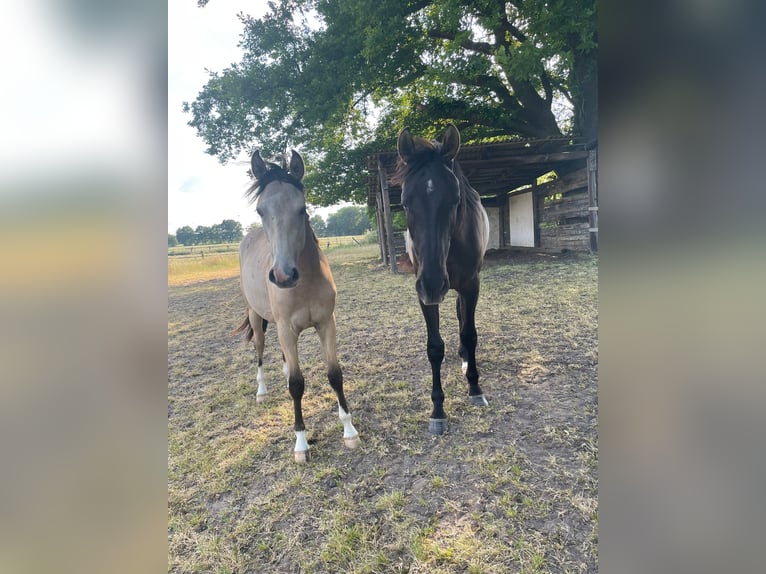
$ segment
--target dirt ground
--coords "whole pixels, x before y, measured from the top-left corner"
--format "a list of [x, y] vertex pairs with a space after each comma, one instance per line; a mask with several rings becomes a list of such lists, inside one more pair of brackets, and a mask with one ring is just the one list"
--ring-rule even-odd
[[436, 438], [427, 432], [430, 409], [430, 369], [425, 351], [426, 335], [411, 275], [390, 273], [377, 260], [377, 246], [333, 250], [330, 259], [338, 288], [337, 315], [339, 357], [344, 374], [346, 396], [363, 445], [353, 452], [344, 448], [334, 395], [327, 382], [315, 332], [304, 332], [299, 347], [306, 384], [303, 410], [313, 459], [303, 467], [293, 463], [292, 407], [283, 374], [275, 329], [269, 328], [264, 361], [270, 394], [266, 402], [257, 405], [253, 348], [228, 334], [240, 323], [245, 309], [236, 278], [209, 281], [168, 289], [168, 532], [170, 572], [429, 572], [597, 572], [597, 362], [597, 259], [593, 256], [498, 252], [487, 254], [477, 312], [478, 368], [489, 407], [470, 406], [460, 366], [454, 292], [441, 307], [441, 330], [447, 352], [442, 369], [449, 427], [445, 434]]

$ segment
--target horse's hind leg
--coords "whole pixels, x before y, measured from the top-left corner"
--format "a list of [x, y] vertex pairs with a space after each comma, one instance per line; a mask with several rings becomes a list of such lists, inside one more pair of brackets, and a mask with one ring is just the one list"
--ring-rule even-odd
[[268, 323], [265, 319], [262, 318], [254, 312], [251, 308], [248, 312], [249, 321], [253, 330], [253, 341], [256, 353], [257, 361], [257, 375], [256, 379], [258, 384], [258, 388], [256, 396], [256, 402], [263, 402], [268, 393], [263, 374], [263, 357], [265, 342], [265, 333]]
[[355, 449], [360, 445], [360, 441], [357, 430], [353, 426], [343, 389], [343, 376], [337, 359], [336, 338], [336, 328], [334, 316], [331, 316], [328, 320], [316, 327], [325, 356], [328, 372], [329, 383], [335, 392], [338, 403], [338, 414], [344, 428], [343, 437], [345, 446], [351, 449]]
[[296, 436], [296, 441], [294, 451], [294, 458], [297, 463], [304, 463], [309, 460], [309, 446], [306, 439], [305, 426], [302, 415], [302, 408], [301, 404], [305, 386], [304, 379], [299, 367], [298, 358], [298, 334], [294, 333], [287, 324], [278, 324], [278, 336], [288, 370], [288, 385], [294, 408], [294, 428]]
[[479, 290], [478, 283], [473, 289], [458, 293], [458, 305], [460, 329], [460, 346], [464, 372], [469, 386], [469, 399], [472, 404], [485, 407], [488, 403], [478, 383], [479, 375], [476, 363], [475, 353], [477, 344], [477, 334], [475, 326], [475, 311], [478, 300]]

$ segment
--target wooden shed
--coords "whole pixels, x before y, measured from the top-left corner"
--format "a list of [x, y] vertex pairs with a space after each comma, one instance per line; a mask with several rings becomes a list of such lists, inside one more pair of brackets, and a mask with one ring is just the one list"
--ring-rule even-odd
[[[462, 146], [457, 158], [469, 182], [479, 193], [490, 220], [490, 249], [516, 248], [549, 251], [596, 251], [598, 246], [597, 146], [589, 146], [582, 140], [567, 138], [551, 138], [542, 140], [526, 140], [502, 143]], [[397, 255], [404, 253], [403, 229], [394, 229], [392, 214], [401, 210], [401, 188], [389, 181], [396, 167], [397, 151], [385, 151], [368, 156], [368, 205], [376, 209], [379, 244], [383, 262], [396, 272]], [[554, 171], [557, 179], [538, 185], [538, 177]]]

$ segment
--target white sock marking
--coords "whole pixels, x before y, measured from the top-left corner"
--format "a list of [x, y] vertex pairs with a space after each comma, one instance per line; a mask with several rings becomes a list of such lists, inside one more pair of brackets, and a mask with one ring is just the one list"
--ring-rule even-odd
[[263, 369], [261, 365], [257, 369], [257, 378], [256, 378], [258, 385], [257, 396], [262, 396], [268, 394], [268, 391], [264, 380], [263, 373]]
[[351, 421], [351, 414], [345, 412], [343, 408], [338, 404], [338, 414], [341, 421], [344, 427], [344, 431], [343, 438], [352, 438], [358, 435], [358, 433], [354, 427]]
[[466, 361], [462, 361], [461, 366], [462, 371], [464, 375], [467, 373], [468, 366], [468, 362]]
[[305, 452], [309, 450], [309, 446], [306, 439], [306, 431], [296, 431], [296, 442], [294, 450], [297, 452]]

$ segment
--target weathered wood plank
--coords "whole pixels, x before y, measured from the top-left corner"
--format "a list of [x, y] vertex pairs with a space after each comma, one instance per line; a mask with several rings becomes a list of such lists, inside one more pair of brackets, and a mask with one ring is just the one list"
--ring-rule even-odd
[[386, 170], [382, 163], [379, 163], [380, 182], [381, 188], [384, 211], [385, 226], [387, 238], [388, 252], [390, 268], [393, 273], [397, 273], [397, 266], [393, 235], [393, 228], [388, 189], [388, 182]]
[[588, 184], [588, 173], [587, 169], [583, 168], [552, 181], [538, 186], [537, 193], [543, 196], [547, 196], [561, 193], [565, 193], [580, 188], [585, 188]]

